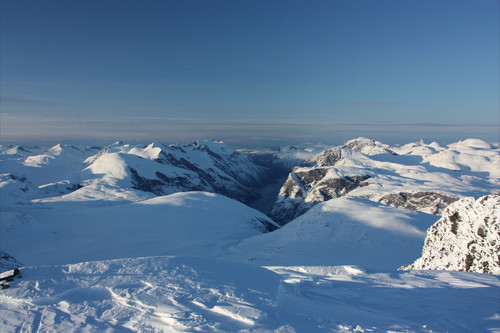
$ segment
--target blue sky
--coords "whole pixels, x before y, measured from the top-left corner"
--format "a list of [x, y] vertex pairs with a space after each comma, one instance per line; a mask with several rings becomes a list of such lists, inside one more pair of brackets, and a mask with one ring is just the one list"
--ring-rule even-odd
[[499, 141], [499, 0], [376, 1], [340, 0], [320, 1], [248, 0], [228, 1], [135, 1], [117, 0], [45, 1], [1, 0], [0, 84], [0, 137], [4, 142], [34, 140], [107, 142], [116, 140], [177, 142], [217, 138], [234, 145], [293, 144], [305, 142], [338, 144], [350, 138], [365, 136], [389, 143], [403, 143], [421, 138], [447, 143], [472, 136], [491, 141]]

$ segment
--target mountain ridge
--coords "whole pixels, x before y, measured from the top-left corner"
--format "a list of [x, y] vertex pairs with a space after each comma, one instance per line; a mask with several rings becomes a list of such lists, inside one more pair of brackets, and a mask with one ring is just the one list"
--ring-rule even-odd
[[443, 147], [435, 143], [427, 144], [422, 141], [397, 147], [393, 147], [365, 138], [351, 140], [343, 145], [329, 148], [307, 161], [305, 166], [294, 168], [282, 188], [270, 214], [273, 219], [283, 225], [302, 214], [316, 204], [336, 197], [347, 196], [364, 198], [398, 207], [408, 208], [439, 215], [446, 206], [457, 199], [469, 196], [478, 196], [494, 192], [500, 185], [500, 172], [497, 167], [500, 163], [498, 149], [483, 141], [475, 139], [465, 140]]

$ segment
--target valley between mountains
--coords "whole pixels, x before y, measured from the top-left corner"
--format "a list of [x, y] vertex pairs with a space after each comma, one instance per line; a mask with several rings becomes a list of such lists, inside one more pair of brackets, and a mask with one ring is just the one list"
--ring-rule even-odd
[[500, 157], [498, 145], [471, 138], [447, 145], [421, 141], [395, 146], [359, 137], [336, 147], [290, 146], [277, 149], [233, 149], [220, 141], [196, 141], [188, 145], [153, 143], [140, 146], [119, 142], [103, 147], [58, 144], [52, 147], [10, 145], [0, 147], [0, 272], [0, 330], [4, 332], [35, 331], [200, 332], [500, 332]]

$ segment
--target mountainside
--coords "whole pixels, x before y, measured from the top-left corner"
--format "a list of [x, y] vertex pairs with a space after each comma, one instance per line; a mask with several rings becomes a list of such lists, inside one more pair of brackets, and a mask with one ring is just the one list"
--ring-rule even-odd
[[342, 197], [319, 203], [304, 214], [274, 232], [258, 235], [243, 241], [235, 246], [233, 252], [229, 253], [231, 259], [246, 260], [262, 265], [344, 265], [351, 264], [366, 268], [395, 269], [417, 257], [421, 253], [426, 231], [436, 220], [434, 216], [420, 212], [391, 207], [360, 198]]
[[4, 146], [0, 147], [0, 192], [2, 196], [1, 207], [6, 207], [17, 204], [25, 205], [31, 204], [30, 200], [40, 198], [63, 195], [77, 190], [82, 182], [82, 171], [85, 167], [83, 161], [90, 156], [98, 153], [101, 148], [59, 144], [48, 149], [39, 147]]
[[4, 271], [17, 268], [23, 266], [23, 264], [21, 263], [16, 259], [4, 251], [0, 250], [0, 272], [4, 272]]
[[407, 270], [455, 270], [500, 275], [500, 193], [475, 198], [465, 198], [450, 205], [444, 212], [442, 217], [428, 229], [421, 257], [412, 264], [401, 268]]
[[38, 202], [53, 201], [97, 201], [115, 202], [143, 200], [155, 196], [187, 191], [207, 191], [221, 194], [243, 202], [255, 200], [259, 195], [251, 189], [262, 183], [265, 169], [254, 164], [248, 157], [231, 149], [221, 142], [215, 141], [195, 142], [189, 145], [164, 145], [156, 143], [145, 146], [134, 146], [118, 142], [103, 149], [56, 145], [48, 150], [17, 147], [2, 149], [0, 155], [2, 163], [0, 188], [7, 200], [4, 204], [19, 202], [23, 203], [36, 198]]
[[124, 145], [107, 147], [104, 151], [86, 160], [89, 165], [86, 169], [95, 175], [103, 175], [101, 181], [107, 178], [126, 180], [131, 188], [157, 195], [163, 195], [183, 191], [207, 191], [221, 194], [243, 202], [254, 200], [259, 196], [251, 189], [260, 184], [263, 171], [260, 167], [252, 163], [247, 156], [234, 151], [221, 142], [211, 141], [195, 142], [186, 146], [174, 145], [165, 146], [157, 143], [151, 144], [143, 148]]
[[282, 187], [269, 216], [282, 225], [303, 214], [315, 204], [343, 196], [364, 198], [391, 206], [417, 210], [428, 213], [439, 215], [446, 206], [458, 199], [467, 196], [478, 196], [494, 192], [500, 185], [500, 172], [498, 168], [500, 161], [498, 149], [481, 140], [469, 139], [443, 147], [435, 143], [427, 144], [422, 141], [398, 147], [392, 147], [364, 138], [349, 141], [342, 146], [330, 148], [313, 157], [307, 163], [309, 167], [295, 167]]

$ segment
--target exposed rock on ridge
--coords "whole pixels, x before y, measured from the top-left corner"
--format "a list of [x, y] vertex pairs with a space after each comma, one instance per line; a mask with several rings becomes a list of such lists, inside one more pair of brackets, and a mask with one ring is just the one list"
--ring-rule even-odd
[[388, 153], [394, 155], [398, 154], [391, 150], [389, 146], [373, 140], [366, 138], [361, 137], [359, 138], [347, 141], [341, 148], [354, 150], [362, 153], [366, 155], [370, 155], [383, 154]]
[[401, 267], [405, 270], [455, 270], [500, 275], [500, 193], [484, 196], [478, 199], [466, 198], [453, 203], [445, 210], [441, 219], [428, 229], [422, 253], [422, 257], [416, 260], [413, 264]]
[[196, 141], [190, 144], [182, 146], [178, 144], [166, 146], [158, 143], [151, 144], [145, 147], [116, 144], [106, 148], [94, 156], [87, 159], [88, 167], [94, 174], [107, 174], [109, 163], [101, 163], [103, 167], [98, 166], [99, 161], [109, 155], [118, 154], [114, 159], [121, 160], [123, 167], [119, 173], [114, 170], [114, 174], [121, 174], [122, 179], [129, 180], [130, 188], [159, 195], [190, 191], [206, 191], [221, 194], [245, 203], [256, 199], [260, 196], [253, 189], [263, 181], [264, 168], [254, 164], [248, 157], [229, 148], [224, 143], [217, 141]]
[[373, 196], [359, 196], [367, 199], [390, 206], [421, 211], [430, 214], [437, 215], [441, 215], [442, 211], [450, 204], [458, 200], [449, 196], [448, 196], [433, 192], [401, 192], [397, 193], [382, 194]]
[[17, 268], [23, 266], [20, 262], [13, 257], [7, 253], [1, 250], [0, 251], [0, 273], [9, 270]]
[[290, 173], [288, 178], [281, 189], [277, 200], [270, 213], [271, 218], [282, 225], [303, 214], [315, 204], [346, 195], [349, 192], [358, 187], [367, 185], [363, 182], [371, 177], [368, 175], [359, 175], [339, 177], [326, 177], [331, 169], [325, 168], [297, 168]]
[[444, 147], [436, 143], [427, 144], [423, 141], [398, 147], [393, 147], [365, 138], [347, 141], [344, 145], [330, 148], [318, 154], [305, 163], [308, 167], [295, 168], [282, 187], [270, 214], [275, 221], [285, 224], [304, 213], [316, 203], [343, 196], [358, 197], [395, 207], [416, 210], [430, 214], [438, 215], [452, 202], [463, 197], [484, 195], [496, 191], [500, 182], [496, 172], [491, 171], [497, 166], [498, 154], [492, 146], [479, 140], [466, 140]]

